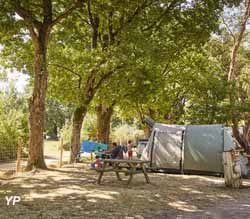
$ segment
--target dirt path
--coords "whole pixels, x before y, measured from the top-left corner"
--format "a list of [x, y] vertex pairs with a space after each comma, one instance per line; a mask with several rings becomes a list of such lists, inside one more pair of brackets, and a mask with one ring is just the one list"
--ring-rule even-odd
[[[16, 168], [16, 161], [11, 161], [7, 162], [0, 162], [0, 171], [14, 171]], [[51, 154], [49, 155], [45, 155], [45, 160], [46, 164], [50, 166], [51, 165], [57, 165], [59, 161], [59, 155], [57, 154]], [[68, 152], [64, 152], [63, 157], [63, 161], [68, 161], [69, 159], [69, 152], [67, 151]], [[24, 169], [27, 163], [25, 160], [22, 160], [21, 163], [21, 167]]]
[[[104, 174], [102, 185], [96, 185], [96, 172], [92, 170], [88, 170], [86, 166], [79, 164], [73, 168], [69, 166], [61, 169], [53, 169], [50, 171], [39, 171], [22, 174], [14, 178], [7, 180], [1, 180], [0, 195], [0, 200], [1, 218], [52, 218], [121, 219], [178, 219], [218, 219], [222, 218], [239, 219], [246, 219], [250, 218], [250, 181], [245, 179], [243, 188], [238, 190], [225, 188], [223, 178], [198, 176], [194, 176], [163, 174], [150, 174], [152, 184], [146, 185], [144, 177], [140, 175], [136, 175], [133, 180], [131, 185], [127, 186], [125, 181], [119, 182], [113, 174]], [[11, 196], [20, 195], [22, 201], [15, 205], [6, 206], [5, 196]]]

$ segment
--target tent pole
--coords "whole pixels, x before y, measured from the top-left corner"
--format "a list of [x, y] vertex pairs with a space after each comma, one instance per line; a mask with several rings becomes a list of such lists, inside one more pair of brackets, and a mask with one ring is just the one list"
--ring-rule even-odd
[[184, 174], [184, 136], [185, 132], [183, 129], [182, 133], [182, 137], [181, 148], [181, 155], [180, 166], [181, 174]]
[[151, 150], [150, 157], [150, 166], [152, 169], [152, 165], [153, 153], [154, 146], [155, 136], [156, 131], [153, 132], [153, 137]]

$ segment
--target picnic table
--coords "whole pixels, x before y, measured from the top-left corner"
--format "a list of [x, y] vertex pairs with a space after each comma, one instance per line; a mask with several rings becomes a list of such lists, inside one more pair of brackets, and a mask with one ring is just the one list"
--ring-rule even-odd
[[121, 181], [122, 179], [119, 173], [125, 173], [125, 175], [129, 175], [128, 184], [132, 181], [134, 174], [144, 174], [144, 176], [146, 180], [147, 183], [150, 183], [149, 176], [148, 178], [147, 171], [145, 165], [145, 164], [151, 162], [149, 161], [136, 160], [120, 159], [104, 159], [102, 160], [103, 164], [103, 167], [99, 168], [96, 168], [96, 171], [99, 172], [99, 177], [98, 175], [97, 183], [100, 184], [101, 182], [101, 180], [105, 172], [115, 172], [118, 180]]

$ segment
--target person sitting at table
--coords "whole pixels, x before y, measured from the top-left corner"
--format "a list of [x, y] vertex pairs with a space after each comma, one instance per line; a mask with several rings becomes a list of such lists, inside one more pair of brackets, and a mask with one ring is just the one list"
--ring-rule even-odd
[[94, 157], [96, 158], [95, 162], [91, 163], [91, 168], [95, 169], [98, 168], [102, 168], [103, 167], [103, 163], [101, 161], [99, 156]]
[[110, 152], [111, 154], [111, 159], [123, 159], [123, 152], [122, 147], [115, 142], [113, 142], [112, 145], [113, 148], [112, 149]]

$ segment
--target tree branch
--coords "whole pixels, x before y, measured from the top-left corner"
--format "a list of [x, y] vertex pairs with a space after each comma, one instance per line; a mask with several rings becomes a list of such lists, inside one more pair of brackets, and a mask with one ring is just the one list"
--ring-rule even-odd
[[[139, 15], [140, 12], [147, 7], [153, 3], [153, 1], [152, 1], [148, 4], [147, 5], [147, 1], [145, 0], [141, 5], [137, 7], [131, 16], [128, 16], [128, 18], [126, 22], [120, 25], [122, 26], [118, 27], [116, 31], [114, 31], [113, 35], [114, 37], [118, 35], [126, 26], [132, 22], [137, 15]], [[120, 18], [123, 20], [124, 17]]]
[[91, 25], [89, 21], [81, 14], [79, 14], [79, 18], [88, 25]]
[[63, 66], [59, 64], [53, 63], [49, 63], [48, 65], [57, 67], [65, 70], [79, 77], [79, 81], [78, 88], [82, 87], [81, 86], [82, 76], [78, 73], [67, 67]]
[[109, 12], [108, 21], [108, 25], [110, 40], [110, 44], [113, 44], [114, 40], [113, 25], [113, 10]]
[[147, 31], [155, 27], [159, 27], [162, 22], [163, 19], [165, 15], [169, 13], [169, 12], [172, 8], [178, 1], [179, 0], [173, 0], [159, 17], [154, 21], [153, 22], [151, 25], [141, 30], [143, 31]]
[[21, 6], [21, 4], [19, 0], [13, 0], [13, 5], [17, 14], [21, 17], [22, 17], [31, 35], [31, 37], [35, 44], [38, 45], [38, 33], [36, 33], [35, 29], [39, 29], [41, 27], [42, 23], [36, 20], [33, 15], [31, 11], [26, 9], [25, 8]]
[[52, 23], [52, 4], [51, 0], [43, 0], [43, 24], [47, 24], [45, 25], [48, 26]]
[[236, 38], [235, 36], [228, 25], [223, 17], [222, 18], [222, 22], [225, 26], [227, 30], [232, 37], [235, 44]]
[[23, 18], [27, 25], [32, 26], [33, 30], [35, 28], [39, 29], [40, 26], [41, 28], [42, 23], [35, 19], [31, 11], [22, 7], [20, 1], [18, 0], [13, 0], [13, 4], [16, 12], [19, 16]]
[[52, 21], [51, 26], [53, 26], [60, 22], [67, 17], [76, 9], [82, 6], [85, 1], [83, 0], [78, 0], [73, 6], [67, 9], [59, 15]]
[[93, 16], [91, 10], [90, 1], [88, 0], [87, 5], [88, 13], [90, 21], [90, 24], [93, 26], [95, 26]]
[[244, 4], [245, 4], [244, 16], [243, 17], [241, 22], [240, 29], [238, 37], [237, 37], [232, 49], [231, 55], [230, 66], [228, 74], [228, 81], [233, 81], [235, 78], [235, 69], [237, 54], [237, 52], [240, 46], [244, 34], [246, 29], [246, 25], [250, 15], [250, 0], [245, 0]]
[[94, 89], [95, 92], [99, 87], [100, 87], [103, 82], [104, 81], [109, 78], [112, 74], [114, 74], [115, 71], [122, 68], [124, 65], [120, 65], [116, 67], [116, 68], [109, 71], [104, 74], [97, 83], [93, 89]]

